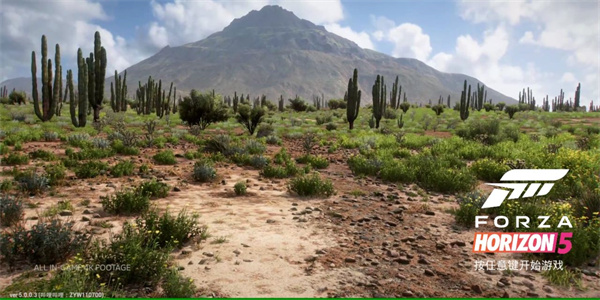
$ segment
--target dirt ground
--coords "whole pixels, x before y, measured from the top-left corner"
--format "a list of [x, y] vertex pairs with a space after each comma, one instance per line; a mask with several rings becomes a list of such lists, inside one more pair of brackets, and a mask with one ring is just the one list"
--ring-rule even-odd
[[[600, 272], [597, 266], [586, 266], [582, 279], [584, 290], [568, 289], [552, 286], [540, 273], [521, 271], [506, 274], [496, 271], [474, 271], [474, 261], [478, 259], [507, 259], [520, 257], [507, 254], [499, 255], [473, 254], [471, 248], [474, 230], [466, 230], [457, 226], [449, 210], [457, 206], [453, 197], [425, 192], [414, 186], [384, 184], [378, 180], [353, 176], [344, 161], [354, 150], [340, 150], [335, 154], [327, 154], [324, 149], [315, 149], [314, 153], [326, 155], [332, 164], [320, 174], [332, 180], [338, 194], [327, 199], [309, 199], [292, 196], [287, 191], [287, 180], [260, 178], [258, 171], [227, 164], [218, 166], [219, 179], [209, 184], [195, 184], [189, 177], [193, 163], [180, 157], [178, 166], [155, 166], [151, 176], [159, 179], [174, 188], [166, 199], [151, 200], [159, 209], [176, 213], [183, 209], [200, 215], [199, 222], [207, 226], [211, 237], [197, 244], [188, 245], [172, 253], [184, 276], [192, 277], [205, 296], [243, 297], [600, 297]], [[76, 221], [76, 227], [93, 233], [102, 239], [119, 232], [123, 222], [134, 218], [114, 216], [103, 212], [99, 197], [142, 181], [138, 176], [114, 179], [103, 176], [83, 181], [73, 178], [56, 193], [27, 199], [39, 207], [26, 209], [27, 227], [36, 224], [39, 213], [60, 201], [71, 200], [74, 206], [72, 215], [59, 218]], [[0, 291], [30, 267], [10, 271], [3, 267], [0, 273]], [[63, 154], [57, 143], [27, 143], [24, 149], [40, 148]], [[247, 181], [249, 195], [236, 197], [232, 186], [239, 181]], [[285, 140], [285, 146], [295, 158], [301, 155], [300, 142]], [[136, 158], [136, 163], [149, 162], [150, 154], [145, 153]], [[184, 145], [174, 149], [176, 154], [184, 154]], [[279, 148], [269, 146], [268, 155], [274, 154]], [[88, 206], [79, 205], [85, 198], [91, 200]]]

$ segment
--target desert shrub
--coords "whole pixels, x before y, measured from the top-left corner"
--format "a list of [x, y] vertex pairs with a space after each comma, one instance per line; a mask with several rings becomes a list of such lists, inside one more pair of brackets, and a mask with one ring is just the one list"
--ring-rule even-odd
[[266, 146], [259, 141], [255, 140], [248, 140], [245, 145], [245, 148], [246, 152], [253, 155], [258, 154], [263, 154], [266, 150]]
[[109, 148], [102, 149], [98, 148], [87, 148], [78, 152], [70, 151], [65, 152], [69, 158], [77, 160], [83, 160], [98, 159], [107, 158], [112, 156], [116, 153], [113, 149]]
[[296, 99], [289, 99], [290, 105], [289, 103], [288, 107], [297, 112], [302, 112], [307, 110], [308, 108], [308, 106], [306, 102], [300, 98], [298, 97], [294, 98]]
[[296, 159], [297, 163], [307, 164], [316, 169], [323, 169], [328, 167], [329, 165], [329, 161], [327, 158], [320, 156], [309, 155], [305, 155]]
[[383, 117], [385, 119], [397, 119], [397, 112], [394, 110], [390, 109], [386, 109], [384, 112]]
[[170, 246], [180, 247], [197, 236], [204, 239], [206, 238], [207, 230], [206, 226], [200, 226], [197, 220], [198, 215], [190, 215], [184, 210], [180, 211], [177, 216], [173, 216], [167, 211], [159, 217], [159, 213], [153, 209], [146, 212], [139, 218], [136, 221], [137, 226], [142, 230], [148, 232], [152, 232], [153, 236], [159, 247], [163, 248]]
[[6, 146], [8, 145], [2, 144], [0, 144], [0, 155], [4, 155], [8, 153], [11, 150]]
[[155, 231], [151, 232], [147, 231], [143, 228], [127, 223], [123, 227], [123, 232], [112, 237], [108, 243], [106, 240], [100, 240], [93, 244], [87, 259], [89, 265], [107, 265], [112, 264], [129, 266], [129, 271], [116, 272], [107, 270], [96, 270], [90, 275], [96, 277], [95, 281], [102, 282], [109, 282], [114, 279], [116, 288], [123, 288], [132, 285], [136, 285], [145, 284], [151, 286], [157, 285], [167, 270], [167, 263], [169, 259], [169, 253], [173, 248], [160, 248], [158, 241], [160, 237]]
[[58, 215], [61, 211], [66, 210], [73, 211], [73, 206], [70, 201], [59, 201], [58, 203], [49, 207], [44, 211], [42, 215], [45, 217], [52, 217]]
[[247, 192], [247, 188], [245, 183], [240, 181], [241, 182], [237, 182], [234, 186], [234, 191], [236, 195], [241, 196], [246, 194]]
[[43, 175], [37, 173], [33, 170], [29, 170], [27, 171], [18, 173], [13, 177], [18, 184], [21, 191], [27, 192], [33, 195], [40, 194], [49, 188], [49, 181], [47, 177]]
[[117, 153], [123, 155], [131, 156], [140, 154], [139, 149], [133, 146], [125, 146], [121, 140], [113, 140], [111, 144], [112, 149]]
[[0, 182], [0, 192], [9, 192], [13, 187], [13, 180], [11, 179], [5, 179]]
[[268, 165], [270, 161], [269, 160], [267, 157], [260, 155], [254, 155], [250, 157], [249, 156], [248, 164], [257, 169], [261, 169]]
[[36, 159], [41, 159], [45, 161], [51, 161], [56, 159], [56, 156], [51, 152], [40, 149], [37, 149], [29, 154], [31, 158]]
[[596, 134], [596, 135], [600, 134], [600, 127], [596, 126], [589, 126], [585, 128], [588, 135]]
[[237, 122], [243, 125], [248, 131], [250, 135], [253, 135], [255, 130], [262, 121], [264, 114], [265, 116], [265, 111], [262, 107], [258, 106], [258, 107], [251, 108], [247, 105], [239, 105], [236, 117]]
[[67, 140], [70, 146], [77, 147], [83, 148], [86, 147], [89, 143], [90, 136], [86, 133], [76, 133], [69, 136], [68, 136]]
[[510, 119], [513, 119], [514, 114], [520, 110], [518, 106], [514, 105], [509, 105], [511, 106], [506, 106], [504, 109], [507, 114], [508, 114]]
[[332, 122], [332, 115], [326, 115], [324, 116], [317, 116], [316, 119], [316, 123], [317, 125], [321, 125], [323, 124]]
[[120, 215], [127, 215], [139, 213], [146, 211], [150, 205], [150, 201], [148, 196], [135, 190], [130, 189], [117, 192], [113, 195], [103, 196], [100, 197], [103, 208], [106, 212], [112, 213]]
[[164, 295], [162, 296], [169, 298], [191, 298], [195, 295], [196, 287], [192, 279], [183, 277], [177, 269], [172, 268], [166, 272], [163, 282], [161, 285]]
[[217, 96], [215, 96], [211, 93], [201, 93], [195, 90], [191, 90], [190, 96], [186, 96], [179, 104], [179, 113], [182, 121], [188, 124], [188, 126], [197, 125], [203, 130], [211, 124], [219, 122], [227, 121], [228, 117], [227, 108]]
[[563, 287], [569, 287], [573, 285], [579, 288], [582, 288], [581, 276], [581, 272], [578, 270], [571, 270], [566, 268], [562, 269], [558, 269], [550, 268], [549, 270], [542, 272], [542, 275], [551, 283], [558, 286]]
[[505, 173], [511, 169], [509, 166], [487, 158], [483, 158], [485, 159], [478, 160], [472, 163], [470, 169], [475, 175], [479, 179], [488, 182], [498, 182]]
[[393, 182], [410, 183], [415, 181], [415, 172], [403, 163], [399, 162], [392, 162], [394, 163], [387, 164], [383, 166], [379, 173], [381, 179], [386, 181]]
[[193, 174], [193, 179], [200, 182], [209, 182], [215, 179], [216, 177], [216, 171], [213, 166], [206, 162], [198, 162], [194, 165]]
[[103, 138], [95, 138], [91, 140], [91, 145], [96, 148], [103, 149], [109, 148], [111, 145], [110, 141]]
[[329, 108], [333, 110], [338, 109], [346, 109], [347, 102], [342, 99], [332, 99], [328, 101], [328, 104]]
[[337, 130], [337, 125], [333, 123], [327, 123], [326, 128], [326, 130], [330, 131]]
[[228, 135], [217, 135], [206, 141], [206, 145], [204, 147], [204, 151], [214, 153], [225, 153], [229, 154], [232, 147], [233, 142], [230, 136]]
[[44, 168], [46, 175], [49, 181], [49, 185], [51, 186], [55, 186], [59, 184], [65, 177], [66, 168], [65, 167], [62, 163], [59, 163], [55, 164], [49, 164], [44, 166]]
[[257, 132], [257, 138], [265, 137], [273, 135], [273, 134], [275, 131], [273, 125], [269, 124], [262, 124], [258, 127]]
[[453, 212], [457, 223], [470, 228], [474, 226], [475, 222], [475, 218], [479, 213], [485, 199], [484, 195], [479, 191], [474, 191], [457, 197], [457, 201], [459, 205], [459, 208]]
[[11, 166], [20, 165], [24, 165], [28, 164], [29, 160], [28, 156], [26, 155], [22, 155], [18, 153], [14, 152], [12, 152], [2, 159], [2, 164], [4, 165]]
[[498, 135], [500, 131], [500, 121], [496, 119], [474, 119], [463, 126], [460, 127], [455, 131], [458, 136], [468, 140], [472, 140], [480, 142], [484, 144], [491, 145], [499, 142]]
[[49, 142], [53, 141], [57, 141], [59, 138], [59, 137], [58, 133], [54, 132], [49, 132], [47, 131], [43, 133], [43, 140]]
[[351, 156], [347, 162], [349, 167], [354, 175], [362, 175], [373, 176], [377, 175], [383, 166], [382, 162], [376, 158], [370, 158], [368, 159], [363, 156]]
[[153, 156], [154, 161], [158, 164], [163, 165], [173, 165], [177, 163], [177, 161], [174, 154], [171, 150], [166, 150], [158, 153]]
[[288, 176], [287, 171], [285, 167], [279, 166], [267, 165], [266, 167], [261, 170], [260, 174], [265, 177], [268, 178], [287, 178]]
[[300, 196], [310, 196], [329, 197], [335, 194], [332, 182], [328, 179], [323, 180], [317, 172], [312, 174], [302, 175], [298, 177], [293, 178], [290, 182], [288, 187], [289, 191], [294, 193]]
[[435, 157], [427, 155], [420, 155], [409, 158], [408, 163], [410, 168], [414, 168], [417, 182], [422, 188], [432, 191], [444, 193], [469, 192], [476, 183], [476, 179], [474, 175], [470, 173], [468, 169], [464, 168], [457, 169], [457, 164], [465, 164], [448, 157]]
[[85, 163], [78, 166], [74, 171], [76, 176], [81, 179], [93, 178], [105, 173], [108, 169], [108, 164], [98, 161], [90, 161]]
[[280, 138], [274, 135], [270, 135], [266, 137], [266, 143], [272, 145], [281, 145], [282, 142]]
[[164, 198], [168, 195], [170, 188], [166, 183], [156, 181], [155, 179], [150, 181], [146, 181], [141, 184], [136, 188], [136, 192], [151, 199]]
[[4, 226], [9, 226], [18, 222], [21, 218], [23, 214], [23, 205], [22, 201], [18, 198], [8, 195], [0, 194], [0, 224]]
[[111, 176], [116, 177], [128, 176], [133, 174], [133, 171], [135, 166], [133, 162], [131, 161], [121, 161], [114, 165], [110, 170], [110, 172]]
[[11, 231], [0, 234], [0, 253], [5, 261], [10, 265], [14, 265], [18, 261], [25, 260], [35, 264], [55, 264], [63, 261], [77, 251], [83, 248], [89, 238], [87, 235], [77, 232], [72, 228], [74, 223], [64, 223], [57, 219], [48, 222], [40, 221], [29, 230], [22, 227], [15, 228]]

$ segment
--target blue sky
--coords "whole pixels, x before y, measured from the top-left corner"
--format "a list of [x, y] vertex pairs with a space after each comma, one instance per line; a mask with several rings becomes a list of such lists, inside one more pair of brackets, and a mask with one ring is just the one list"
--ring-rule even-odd
[[30, 57], [32, 49], [39, 52], [41, 34], [46, 34], [50, 44], [61, 44], [63, 65], [65, 69], [74, 67], [76, 49], [81, 46], [86, 53], [90, 51], [94, 31], [100, 30], [109, 58], [108, 70], [122, 70], [150, 56], [166, 45], [175, 46], [196, 41], [222, 29], [233, 20], [267, 4], [278, 4], [293, 12], [298, 16], [323, 26], [330, 31], [354, 41], [364, 48], [370, 48], [393, 56], [416, 58], [441, 71], [466, 74], [478, 78], [494, 89], [516, 98], [520, 89], [532, 87], [537, 100], [548, 94], [552, 99], [563, 87], [567, 97], [572, 97], [578, 81], [582, 83], [582, 102], [587, 105], [594, 98], [598, 104], [600, 85], [600, 2], [596, 0], [587, 1], [532, 1], [522, 0], [500, 1], [377, 1], [357, 0], [349, 1], [255, 0], [251, 1], [183, 0], [157, 0], [153, 1], [129, 0], [0, 0], [0, 80], [22, 76], [30, 76]]

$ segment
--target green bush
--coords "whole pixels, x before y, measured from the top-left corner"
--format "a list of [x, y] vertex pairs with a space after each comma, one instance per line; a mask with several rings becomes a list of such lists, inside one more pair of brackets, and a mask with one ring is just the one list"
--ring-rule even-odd
[[166, 183], [156, 181], [155, 179], [150, 181], [146, 181], [141, 184], [136, 188], [136, 192], [142, 195], [151, 199], [163, 198], [167, 197], [170, 189]]
[[29, 160], [29, 159], [27, 155], [21, 155], [15, 152], [11, 152], [10, 154], [2, 159], [2, 164], [4, 165], [11, 166], [20, 165], [24, 165], [28, 164]]
[[329, 162], [327, 158], [320, 156], [309, 155], [305, 155], [296, 159], [297, 163], [307, 164], [316, 169], [324, 169], [328, 167], [329, 166]]
[[193, 280], [189, 278], [185, 278], [181, 275], [177, 269], [170, 269], [166, 274], [163, 282], [161, 286], [164, 293], [163, 297], [174, 298], [191, 298], [195, 295], [196, 287], [193, 282]]
[[488, 182], [498, 182], [505, 173], [511, 169], [510, 167], [506, 165], [487, 158], [479, 160], [472, 163], [469, 169], [476, 175], [478, 179]]
[[390, 164], [386, 164], [381, 170], [379, 174], [382, 180], [390, 182], [401, 183], [410, 183], [415, 181], [415, 173], [413, 169], [409, 168], [406, 164], [399, 162], [395, 162]]
[[317, 125], [321, 125], [323, 124], [332, 122], [332, 115], [326, 115], [324, 116], [317, 116], [316, 119], [316, 123]]
[[36, 159], [41, 159], [45, 161], [51, 161], [56, 160], [56, 156], [51, 152], [45, 151], [46, 150], [37, 149], [29, 154], [31, 158]]
[[241, 196], [246, 194], [247, 192], [247, 188], [245, 183], [243, 182], [237, 182], [234, 186], [234, 191], [236, 195]]
[[201, 182], [209, 182], [215, 179], [216, 177], [216, 171], [213, 166], [209, 164], [206, 162], [197, 162], [194, 166], [193, 175], [194, 180]]
[[47, 190], [49, 186], [49, 179], [44, 175], [37, 174], [34, 170], [27, 170], [29, 171], [21, 172], [17, 173], [14, 177], [15, 180], [19, 185], [20, 190], [28, 192], [32, 195], [40, 194]]
[[110, 172], [111, 176], [116, 177], [129, 176], [133, 174], [133, 171], [135, 166], [133, 162], [131, 161], [121, 161], [114, 165], [110, 170]]
[[156, 163], [162, 165], [173, 165], [177, 163], [177, 161], [175, 157], [173, 152], [170, 150], [165, 150], [154, 155], [153, 158]]
[[0, 192], [9, 192], [13, 187], [13, 180], [11, 179], [5, 179], [0, 182]]
[[259, 154], [263, 154], [266, 150], [266, 149], [265, 145], [260, 142], [256, 140], [248, 140], [246, 143], [245, 148], [248, 153], [254, 155]]
[[128, 156], [139, 155], [140, 152], [138, 148], [131, 146], [125, 146], [121, 140], [114, 140], [111, 145], [112, 149], [117, 153], [119, 154]]
[[142, 231], [151, 232], [154, 240], [160, 248], [175, 246], [179, 247], [196, 237], [203, 239], [207, 239], [207, 227], [199, 225], [197, 220], [198, 216], [188, 214], [184, 209], [176, 216], [171, 215], [167, 210], [161, 217], [157, 211], [153, 209], [145, 213], [135, 221], [137, 225]]
[[49, 164], [44, 166], [44, 168], [46, 175], [49, 181], [49, 185], [51, 186], [55, 186], [60, 184], [63, 179], [65, 178], [66, 170], [65, 166], [61, 163], [56, 163], [58, 164]]
[[290, 182], [288, 187], [289, 191], [294, 193], [300, 196], [306, 196], [310, 197], [314, 196], [325, 197], [329, 197], [335, 194], [332, 182], [327, 179], [323, 180], [317, 172], [312, 174], [302, 175], [298, 177], [293, 178]]
[[454, 211], [455, 220], [459, 224], [470, 228], [474, 226], [475, 222], [475, 218], [479, 213], [484, 201], [485, 197], [478, 191], [474, 191], [461, 196], [457, 197], [457, 201], [459, 205], [458, 209]]
[[119, 191], [113, 195], [105, 196], [100, 197], [103, 208], [106, 212], [122, 215], [127, 215], [139, 213], [146, 211], [150, 205], [150, 200], [148, 196], [136, 190], [130, 190]]
[[186, 96], [179, 104], [179, 112], [181, 120], [190, 126], [194, 125], [198, 125], [201, 130], [203, 130], [211, 124], [219, 122], [227, 121], [228, 117], [227, 107], [222, 102], [219, 95], [215, 95], [212, 93], [201, 93], [195, 90], [191, 90], [190, 96]]
[[268, 158], [264, 156], [260, 155], [254, 155], [249, 158], [248, 164], [257, 169], [261, 169], [268, 165], [270, 162]]
[[105, 173], [109, 166], [105, 163], [97, 161], [90, 161], [78, 166], [75, 170], [75, 173], [78, 178], [83, 179], [89, 178], [93, 178]]
[[379, 159], [373, 158], [368, 159], [363, 156], [351, 156], [348, 160], [348, 165], [353, 174], [357, 175], [376, 176], [379, 172], [383, 166], [383, 164]]
[[325, 128], [327, 129], [325, 130], [332, 131], [337, 129], [337, 125], [333, 123], [327, 123]]
[[9, 226], [16, 223], [21, 220], [23, 213], [23, 204], [21, 200], [15, 197], [8, 195], [0, 195], [0, 224], [4, 226]]
[[55, 264], [61, 262], [84, 247], [89, 238], [87, 235], [77, 232], [72, 228], [74, 223], [62, 223], [59, 219], [55, 219], [48, 222], [40, 221], [29, 230], [22, 227], [18, 227], [11, 231], [0, 234], [0, 253], [2, 260], [13, 266], [17, 261], [25, 260], [35, 264]]
[[430, 191], [445, 193], [468, 192], [476, 185], [476, 177], [466, 168], [456, 169], [457, 164], [464, 164], [464, 163], [451, 158], [455, 156], [447, 155], [444, 160], [443, 157], [437, 157], [426, 155], [421, 155], [413, 157], [408, 160], [409, 167], [415, 170], [415, 177], [417, 182], [421, 187]]

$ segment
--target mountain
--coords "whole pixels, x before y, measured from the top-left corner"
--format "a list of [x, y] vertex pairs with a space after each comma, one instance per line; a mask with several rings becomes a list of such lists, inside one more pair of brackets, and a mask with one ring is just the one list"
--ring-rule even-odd
[[[0, 88], [6, 86], [7, 90], [9, 94], [14, 89], [17, 91], [25, 91], [29, 98], [31, 96], [32, 88], [32, 78], [30, 77], [19, 77], [17, 78], [9, 79], [4, 81], [0, 83]], [[41, 89], [41, 79], [37, 77], [38, 89]]]
[[[278, 6], [266, 6], [259, 11], [253, 11], [241, 18], [235, 20], [220, 32], [215, 33], [202, 40], [176, 47], [165, 47], [153, 56], [132, 66], [127, 69], [127, 78], [132, 94], [138, 81], [145, 82], [149, 75], [167, 82], [173, 81], [178, 91], [186, 93], [192, 89], [205, 90], [214, 89], [218, 93], [231, 96], [235, 91], [256, 97], [264, 93], [270, 99], [277, 99], [281, 93], [285, 99], [292, 98], [297, 94], [306, 100], [323, 93], [326, 99], [343, 97], [354, 68], [358, 68], [363, 103], [371, 103], [371, 88], [378, 73], [385, 76], [389, 92], [393, 81], [397, 75], [409, 101], [425, 103], [430, 99], [435, 103], [441, 94], [445, 100], [450, 93], [453, 103], [459, 100], [464, 80], [475, 87], [481, 81], [462, 74], [442, 73], [415, 59], [395, 58], [375, 51], [363, 49], [353, 42], [329, 32], [323, 27], [298, 18], [293, 13]], [[510, 102], [515, 100], [487, 87], [489, 97], [496, 103], [501, 101]]]
[[[371, 89], [377, 74], [385, 75], [388, 92], [397, 74], [409, 101], [413, 103], [427, 103], [430, 98], [435, 104], [440, 95], [445, 99], [449, 94], [453, 103], [459, 100], [465, 78], [472, 87], [472, 92], [480, 81], [467, 75], [442, 73], [415, 59], [393, 57], [374, 51], [360, 48], [356, 43], [329, 32], [323, 27], [297, 17], [292, 13], [278, 6], [266, 6], [258, 11], [252, 11], [245, 16], [234, 20], [220, 32], [215, 33], [202, 40], [176, 47], [167, 46], [154, 55], [128, 68], [127, 73], [129, 97], [133, 98], [139, 81], [146, 82], [149, 75], [156, 79], [163, 79], [163, 87], [173, 81], [180, 95], [186, 95], [191, 89], [212, 90], [224, 95], [249, 94], [253, 98], [263, 94], [275, 101], [282, 93], [285, 99], [293, 98], [297, 95], [310, 101], [313, 95], [324, 95], [326, 99], [343, 97], [354, 68], [358, 68], [360, 88], [362, 92], [362, 104], [371, 103]], [[494, 103], [516, 101], [486, 86], [488, 99], [492, 98]], [[110, 97], [111, 76], [106, 79], [106, 98]], [[29, 77], [23, 89], [30, 93], [31, 81]], [[114, 70], [107, 70], [107, 75], [114, 74]]]

